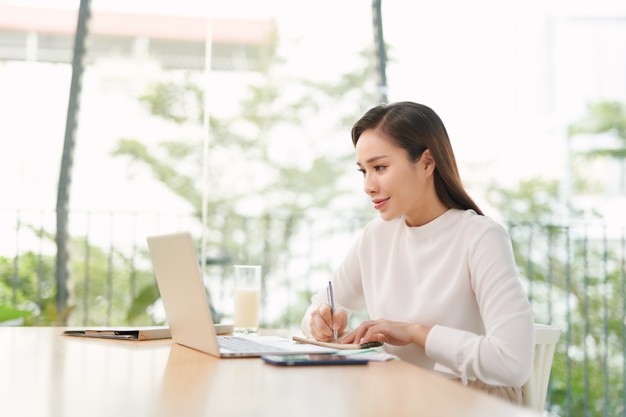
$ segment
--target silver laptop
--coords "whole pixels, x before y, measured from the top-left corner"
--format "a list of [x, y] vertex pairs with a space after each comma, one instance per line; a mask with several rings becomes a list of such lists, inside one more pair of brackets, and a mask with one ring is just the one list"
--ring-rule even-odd
[[280, 337], [248, 335], [244, 336], [217, 336], [202, 278], [200, 269], [191, 235], [187, 232], [146, 237], [155, 275], [173, 340], [177, 343], [215, 356], [226, 357], [252, 357], [270, 354], [306, 354], [335, 352], [336, 350], [308, 344], [299, 344], [289, 339]]

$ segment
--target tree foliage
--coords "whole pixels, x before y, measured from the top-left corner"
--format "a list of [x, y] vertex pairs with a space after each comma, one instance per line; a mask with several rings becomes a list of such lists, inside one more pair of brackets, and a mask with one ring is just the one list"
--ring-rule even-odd
[[571, 124], [568, 128], [568, 136], [571, 137], [578, 134], [585, 133], [611, 133], [622, 140], [626, 141], [626, 103], [615, 101], [605, 101], [601, 102], [591, 103], [587, 105], [587, 114], [578, 122]]
[[488, 199], [498, 210], [504, 219], [518, 223], [534, 223], [538, 221], [548, 222], [553, 220], [553, 216], [561, 211], [562, 205], [559, 198], [559, 182], [555, 180], [547, 180], [540, 178], [529, 178], [519, 182], [516, 187], [504, 188], [497, 186], [492, 186], [488, 192]]
[[[99, 325], [138, 324], [145, 325], [154, 324], [146, 310], [133, 315], [128, 310], [132, 298], [131, 285], [133, 281], [140, 287], [147, 285], [153, 281], [152, 274], [146, 271], [137, 271], [132, 268], [133, 258], [114, 248], [107, 250], [92, 244], [84, 238], [75, 237], [70, 240], [70, 250], [72, 254], [71, 273], [74, 278], [72, 288], [75, 295], [65, 311], [57, 311], [55, 300], [55, 287], [52, 279], [55, 262], [55, 256], [28, 251], [14, 258], [0, 257], [0, 322], [22, 317], [24, 325]], [[54, 241], [53, 236], [47, 235], [39, 238]]]
[[606, 156], [621, 159], [626, 159], [626, 103], [615, 101], [604, 101], [602, 102], [592, 103], [587, 106], [587, 114], [579, 121], [568, 126], [568, 137], [572, 137], [580, 134], [608, 134], [614, 136], [620, 143], [619, 147], [615, 148], [601, 147], [585, 152], [588, 156]]
[[[367, 62], [357, 71], [347, 72], [332, 83], [302, 79], [292, 75], [284, 67], [284, 60], [278, 55], [276, 44], [264, 50], [256, 74], [239, 106], [239, 111], [233, 116], [210, 117], [210, 175], [207, 228], [209, 251], [225, 254], [234, 261], [260, 263], [263, 267], [263, 280], [272, 275], [304, 220], [304, 214], [313, 210], [331, 215], [342, 196], [349, 192], [341, 180], [350, 170], [351, 146], [336, 146], [337, 137], [349, 145], [349, 127], [365, 108], [375, 104], [373, 69]], [[158, 181], [189, 204], [200, 218], [202, 211], [202, 147], [205, 91], [201, 88], [197, 74], [188, 73], [183, 76], [176, 74], [153, 85], [140, 99], [155, 121], [172, 123], [180, 127], [180, 136], [150, 144], [141, 138], [122, 138], [112, 153], [146, 169]], [[149, 296], [143, 298], [143, 306], [154, 300]], [[133, 308], [141, 310], [141, 304], [137, 299]], [[157, 295], [149, 289], [141, 293]]]

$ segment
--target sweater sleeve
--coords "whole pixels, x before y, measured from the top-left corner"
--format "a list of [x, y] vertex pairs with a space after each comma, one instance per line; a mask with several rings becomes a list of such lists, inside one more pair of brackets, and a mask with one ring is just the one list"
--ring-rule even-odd
[[529, 302], [520, 283], [509, 236], [501, 226], [495, 225], [476, 238], [471, 247], [468, 258], [471, 281], [485, 329], [485, 334], [481, 335], [466, 331], [438, 325], [433, 326], [427, 338], [425, 349], [428, 356], [460, 375], [464, 385], [469, 380], [479, 380], [490, 385], [521, 386], [528, 380], [532, 366], [534, 343], [534, 322]]

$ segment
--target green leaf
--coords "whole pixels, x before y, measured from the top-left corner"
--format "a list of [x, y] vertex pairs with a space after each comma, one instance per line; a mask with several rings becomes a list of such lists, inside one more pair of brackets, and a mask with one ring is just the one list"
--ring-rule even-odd
[[143, 288], [132, 301], [131, 305], [127, 313], [127, 319], [129, 323], [133, 323], [137, 319], [146, 313], [147, 309], [152, 305], [159, 299], [160, 295], [157, 285], [154, 283]]
[[[22, 322], [22, 321], [32, 316], [32, 312], [23, 310], [16, 309], [8, 306], [0, 306], [0, 324], [13, 321], [13, 320]], [[21, 318], [23, 320], [17, 320]]]

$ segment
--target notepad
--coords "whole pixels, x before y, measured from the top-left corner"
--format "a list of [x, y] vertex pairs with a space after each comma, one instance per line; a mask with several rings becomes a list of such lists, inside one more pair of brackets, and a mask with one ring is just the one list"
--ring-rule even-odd
[[335, 343], [318, 341], [314, 339], [300, 337], [298, 336], [294, 336], [291, 338], [295, 341], [302, 343], [307, 343], [340, 350], [346, 350], [367, 349], [381, 346], [384, 344], [380, 342], [369, 342], [358, 344], [351, 344]]

